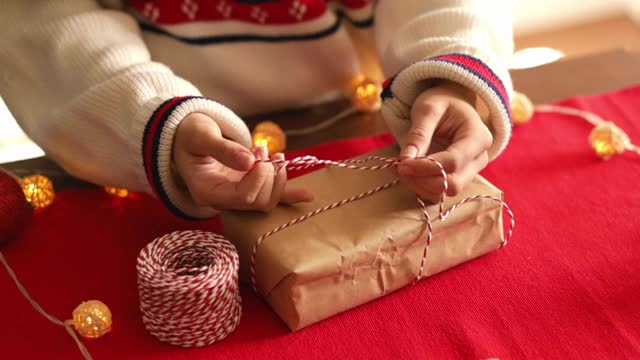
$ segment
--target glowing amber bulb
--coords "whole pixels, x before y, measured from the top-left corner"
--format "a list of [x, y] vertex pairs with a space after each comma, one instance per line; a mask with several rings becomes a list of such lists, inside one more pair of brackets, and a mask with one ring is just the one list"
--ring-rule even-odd
[[128, 189], [116, 187], [109, 186], [105, 186], [104, 188], [107, 193], [114, 196], [122, 198], [126, 198], [129, 194], [129, 193]]
[[80, 304], [73, 312], [73, 318], [72, 322], [75, 329], [81, 336], [88, 338], [98, 338], [110, 331], [112, 324], [112, 315], [108, 307], [100, 301], [92, 300]]
[[530, 99], [523, 93], [515, 92], [515, 93], [510, 105], [512, 114], [512, 120], [515, 125], [521, 125], [526, 123], [530, 121], [533, 116], [534, 112], [534, 106]]
[[21, 179], [21, 186], [27, 201], [36, 209], [47, 207], [52, 203], [55, 197], [55, 192], [51, 180], [42, 175], [33, 175]]
[[629, 138], [624, 131], [611, 122], [604, 122], [597, 125], [591, 132], [589, 136], [589, 141], [598, 156], [606, 160], [612, 156], [624, 152], [627, 146], [630, 142]]
[[258, 123], [253, 132], [252, 137], [254, 145], [258, 145], [266, 147], [268, 150], [269, 154], [271, 154], [284, 151], [286, 147], [286, 136], [283, 130], [275, 123], [270, 121]]
[[362, 75], [358, 75], [352, 79], [349, 84], [351, 101], [353, 106], [359, 110], [365, 112], [370, 112], [378, 110], [381, 104], [380, 94], [381, 92], [381, 88], [377, 83]]

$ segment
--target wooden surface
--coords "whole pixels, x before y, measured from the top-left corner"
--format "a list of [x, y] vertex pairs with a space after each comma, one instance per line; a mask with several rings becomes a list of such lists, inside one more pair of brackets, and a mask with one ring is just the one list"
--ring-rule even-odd
[[600, 53], [567, 59], [536, 68], [513, 71], [512, 75], [515, 89], [526, 94], [536, 103], [546, 103], [578, 95], [588, 95], [610, 91], [640, 83], [640, 51], [635, 51], [620, 49], [615, 49]]
[[[640, 53], [626, 50], [613, 50], [605, 52], [561, 61], [536, 68], [513, 71], [512, 75], [516, 89], [529, 95], [535, 103], [545, 103], [577, 95], [586, 95], [609, 91], [640, 83]], [[338, 139], [383, 133], [386, 129], [383, 120], [377, 112], [372, 114], [358, 114], [344, 119], [333, 126], [310, 135], [288, 137], [287, 149], [298, 149]], [[271, 120], [278, 122], [285, 129], [305, 127], [326, 119], [345, 109], [349, 104], [345, 101], [326, 104], [309, 109], [290, 111], [253, 117], [246, 120], [251, 129], [258, 121]], [[23, 175], [36, 172], [47, 174], [52, 177], [58, 189], [85, 186], [87, 185], [68, 176], [52, 162], [44, 157], [1, 165], [5, 168]]]
[[[526, 94], [536, 103], [546, 103], [578, 95], [589, 95], [613, 90], [640, 83], [640, 52], [617, 49], [599, 53], [563, 60], [535, 68], [511, 71], [515, 89]], [[312, 135], [288, 138], [288, 149], [297, 149], [332, 140], [380, 133], [387, 130], [379, 114], [358, 114], [342, 120], [337, 124]], [[279, 123], [286, 129], [308, 126], [328, 118], [346, 108], [347, 102], [321, 105], [313, 109], [287, 112], [256, 117], [247, 120], [251, 129], [258, 121], [271, 120]]]
[[619, 15], [600, 20], [542, 32], [519, 35], [515, 39], [516, 50], [532, 47], [549, 47], [561, 51], [568, 57], [578, 56], [622, 48], [640, 50], [640, 26], [627, 16]]

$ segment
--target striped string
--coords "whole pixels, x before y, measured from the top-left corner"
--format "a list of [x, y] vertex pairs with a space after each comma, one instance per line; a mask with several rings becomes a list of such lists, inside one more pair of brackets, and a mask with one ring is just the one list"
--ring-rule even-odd
[[[259, 162], [273, 163], [278, 166], [285, 167], [289, 170], [298, 170], [321, 166], [330, 166], [355, 170], [372, 171], [380, 170], [396, 166], [400, 163], [399, 159], [374, 156], [359, 160], [346, 160], [336, 161], [319, 159], [310, 155], [287, 160], [259, 160]], [[369, 196], [398, 184], [400, 180], [395, 180], [354, 196], [332, 203], [303, 215], [277, 227], [259, 237], [253, 247], [251, 256], [250, 273], [253, 290], [258, 293], [256, 278], [256, 256], [259, 248], [265, 239], [289, 227], [307, 220], [322, 213]], [[443, 180], [443, 187], [439, 201], [438, 221], [445, 221], [450, 214], [465, 203], [478, 200], [490, 200], [499, 203], [506, 211], [509, 217], [509, 225], [507, 234], [501, 242], [500, 248], [505, 246], [512, 235], [515, 224], [514, 214], [509, 207], [502, 199], [488, 195], [476, 195], [465, 198], [454, 204], [448, 209], [444, 210], [444, 202], [448, 188], [447, 175], [442, 165], [436, 160], [430, 157], [424, 158], [433, 162], [438, 168]], [[427, 232], [424, 249], [418, 273], [414, 283], [422, 279], [429, 247], [433, 237], [432, 221], [428, 213], [426, 204], [420, 197], [416, 196], [426, 223]], [[361, 165], [372, 161], [382, 162], [378, 165]]]

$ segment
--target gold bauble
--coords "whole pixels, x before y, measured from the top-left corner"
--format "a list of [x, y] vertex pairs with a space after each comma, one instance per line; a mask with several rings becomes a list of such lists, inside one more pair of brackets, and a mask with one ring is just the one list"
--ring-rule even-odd
[[368, 78], [362, 75], [360, 75], [353, 78], [349, 83], [350, 97], [352, 105], [359, 110], [363, 112], [371, 112], [379, 110], [381, 103], [380, 95], [381, 93], [381, 89], [380, 85]]
[[28, 176], [21, 179], [21, 186], [27, 201], [36, 209], [47, 207], [52, 203], [55, 197], [55, 192], [51, 180], [43, 175], [31, 175], [33, 176]]
[[613, 123], [608, 121], [599, 124], [592, 130], [589, 136], [589, 141], [598, 156], [606, 160], [610, 158], [611, 156], [623, 153], [630, 142], [629, 138], [625, 132]]
[[526, 123], [530, 121], [533, 116], [534, 112], [534, 106], [530, 99], [524, 94], [519, 92], [515, 92], [513, 97], [511, 101], [511, 108], [512, 118], [514, 125], [521, 125]]
[[266, 121], [257, 124], [252, 134], [252, 137], [254, 145], [258, 145], [266, 147], [270, 155], [276, 153], [284, 151], [286, 148], [286, 136], [284, 132], [276, 123], [270, 121]]
[[128, 190], [129, 189], [110, 186], [105, 186], [104, 188], [107, 193], [116, 197], [125, 198], [130, 194]]
[[91, 300], [80, 304], [73, 312], [73, 317], [72, 324], [76, 331], [82, 336], [88, 338], [98, 338], [104, 335], [110, 331], [112, 324], [112, 315], [108, 307], [100, 301], [96, 300]]

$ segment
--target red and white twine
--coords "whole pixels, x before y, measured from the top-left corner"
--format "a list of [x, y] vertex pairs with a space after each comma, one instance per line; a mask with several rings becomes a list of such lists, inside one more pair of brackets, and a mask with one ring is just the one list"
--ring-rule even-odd
[[238, 283], [238, 271], [239, 263], [237, 251], [231, 243], [219, 235], [202, 231], [184, 231], [171, 233], [156, 239], [145, 247], [140, 254], [137, 261], [138, 285], [143, 322], [148, 332], [161, 341], [184, 347], [195, 347], [209, 345], [224, 338], [235, 329], [241, 318], [241, 302]]
[[[204, 346], [222, 339], [235, 329], [240, 320], [241, 308], [238, 286], [238, 255], [234, 246], [221, 236], [203, 231], [185, 231], [171, 233], [155, 240], [145, 247], [139, 256], [137, 265], [141, 312], [146, 329], [159, 340], [182, 347]], [[342, 161], [322, 160], [312, 156], [305, 156], [287, 160], [263, 160], [279, 167], [296, 170], [319, 166], [330, 166], [358, 170], [375, 171], [399, 165], [398, 159], [373, 156], [360, 160], [346, 160]], [[361, 199], [396, 185], [400, 180], [395, 180], [362, 193], [315, 210], [281, 225], [259, 237], [252, 250], [250, 269], [252, 287], [258, 292], [256, 284], [256, 253], [266, 238], [282, 230], [324, 212]], [[438, 220], [443, 221], [458, 207], [470, 201], [486, 199], [498, 202], [506, 211], [509, 216], [509, 231], [500, 246], [505, 246], [512, 234], [515, 225], [514, 216], [506, 203], [499, 198], [487, 195], [475, 195], [457, 202], [445, 211], [444, 202], [448, 186], [447, 176], [441, 164], [436, 160], [426, 157], [438, 167], [443, 179], [443, 190], [440, 197]], [[424, 250], [416, 281], [422, 278], [429, 247], [433, 235], [432, 222], [423, 199], [417, 198], [424, 216], [427, 229]], [[380, 161], [379, 165], [361, 165], [371, 161]]]
[[[385, 169], [400, 164], [399, 159], [375, 156], [371, 156], [360, 160], [348, 160], [336, 161], [319, 159], [313, 156], [304, 156], [288, 160], [266, 160], [261, 162], [269, 162], [284, 166], [291, 170], [297, 170], [320, 166], [332, 166], [349, 169], [371, 171]], [[250, 271], [252, 287], [257, 294], [258, 292], [256, 278], [256, 254], [263, 241], [268, 237], [291, 226], [302, 222], [321, 213], [361, 199], [398, 184], [399, 180], [390, 182], [349, 198], [330, 204], [301, 216], [281, 225], [259, 237], [254, 245], [251, 256], [251, 267]], [[448, 188], [447, 175], [442, 165], [435, 159], [427, 157], [425, 159], [434, 162], [439, 169], [443, 179], [443, 188], [440, 198], [438, 219], [443, 222], [457, 208], [465, 203], [476, 200], [486, 199], [498, 202], [506, 211], [509, 217], [509, 226], [507, 235], [502, 241], [500, 247], [505, 246], [512, 235], [515, 224], [515, 218], [509, 207], [503, 200], [493, 196], [485, 195], [475, 195], [464, 199], [452, 205], [448, 210], [444, 210], [444, 202]], [[427, 234], [419, 271], [415, 281], [419, 281], [423, 277], [424, 266], [433, 236], [432, 221], [427, 211], [426, 203], [417, 195], [417, 200], [421, 207], [427, 228]], [[370, 166], [358, 165], [372, 161], [379, 161], [383, 164]]]

